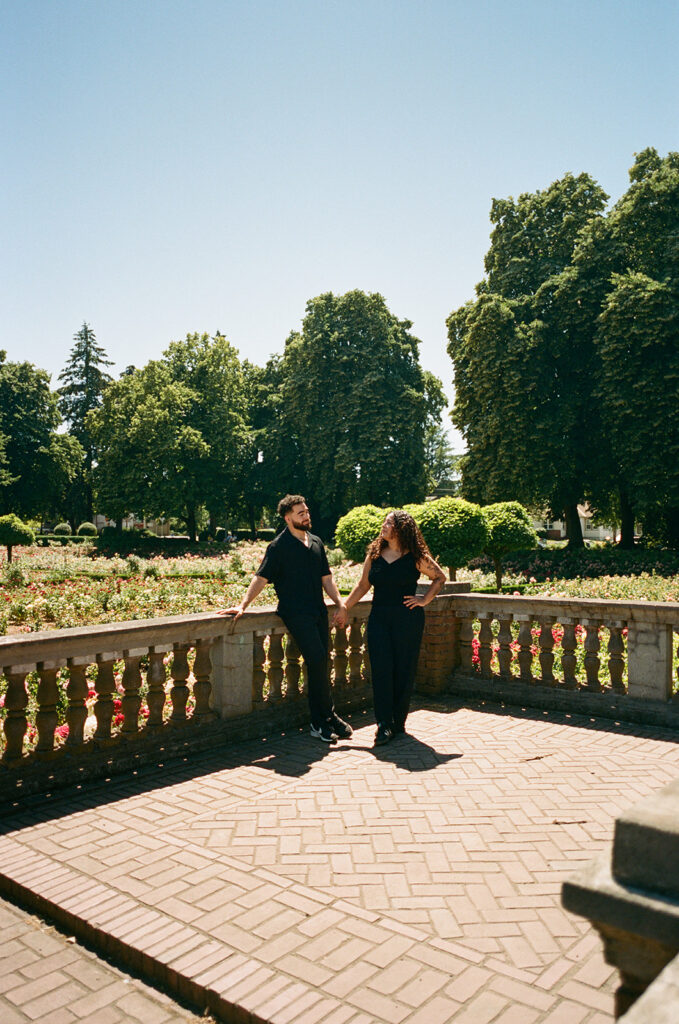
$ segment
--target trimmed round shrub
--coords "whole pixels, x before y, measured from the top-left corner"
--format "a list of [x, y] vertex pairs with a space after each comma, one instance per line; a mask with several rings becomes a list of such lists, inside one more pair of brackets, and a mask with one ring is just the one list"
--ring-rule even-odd
[[354, 562], [362, 562], [366, 556], [366, 549], [370, 543], [379, 533], [385, 518], [389, 510], [372, 505], [356, 506], [341, 517], [337, 524], [335, 535], [335, 545], [341, 548], [348, 559]]
[[466, 565], [469, 561], [482, 553], [489, 538], [489, 531], [484, 514], [480, 506], [460, 498], [444, 497], [439, 499], [409, 508], [419, 527], [432, 554], [440, 563], [448, 568], [451, 579], [455, 579], [456, 570]]
[[61, 536], [69, 536], [72, 534], [72, 530], [70, 524], [66, 522], [62, 522], [57, 524], [52, 531], [54, 535]]
[[517, 501], [507, 501], [484, 506], [482, 510], [489, 529], [489, 538], [484, 548], [485, 553], [492, 558], [495, 567], [497, 588], [500, 592], [502, 581], [502, 561], [509, 552], [524, 550], [531, 550], [537, 547], [538, 537], [526, 509]]
[[0, 517], [0, 545], [5, 545], [7, 552], [7, 560], [10, 564], [12, 560], [12, 550], [15, 545], [31, 545], [35, 543], [35, 536], [32, 529], [24, 523], [19, 517], [14, 514], [9, 514], [4, 516]]
[[98, 533], [97, 529], [94, 523], [88, 522], [84, 522], [79, 525], [77, 531], [77, 535], [82, 536], [87, 536], [96, 537]]

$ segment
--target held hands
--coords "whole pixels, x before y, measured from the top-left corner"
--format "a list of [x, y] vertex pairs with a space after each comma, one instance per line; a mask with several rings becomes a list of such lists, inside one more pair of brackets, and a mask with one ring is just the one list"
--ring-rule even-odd
[[335, 612], [332, 621], [334, 626], [341, 629], [345, 628], [348, 622], [348, 611], [344, 605], [340, 605]]
[[405, 606], [411, 609], [420, 607], [425, 608], [427, 603], [423, 596], [418, 596], [411, 595], [404, 597], [403, 602]]

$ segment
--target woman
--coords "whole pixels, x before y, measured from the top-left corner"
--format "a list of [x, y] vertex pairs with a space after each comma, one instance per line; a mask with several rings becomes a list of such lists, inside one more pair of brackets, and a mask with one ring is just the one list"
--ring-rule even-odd
[[[372, 608], [368, 622], [368, 645], [371, 667], [375, 714], [378, 727], [374, 741], [376, 746], [389, 742], [396, 735], [404, 733], [424, 626], [424, 607], [432, 601], [445, 581], [445, 574], [432, 557], [413, 517], [403, 510], [395, 510], [386, 516], [380, 534], [369, 546], [361, 578], [346, 601], [346, 610], [350, 609], [373, 587], [374, 591]], [[415, 596], [416, 586], [421, 573], [433, 581], [423, 596]]]

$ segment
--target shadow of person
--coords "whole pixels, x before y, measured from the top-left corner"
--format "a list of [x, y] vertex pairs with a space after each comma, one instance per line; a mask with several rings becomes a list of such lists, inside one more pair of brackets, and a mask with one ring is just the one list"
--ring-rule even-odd
[[359, 749], [367, 751], [380, 761], [393, 763], [397, 767], [414, 772], [427, 771], [462, 757], [462, 753], [447, 753], [441, 752], [411, 734], [407, 733], [397, 736], [387, 744], [376, 746], [353, 745], [353, 749]]
[[315, 765], [340, 748], [336, 744], [330, 745], [312, 744], [308, 742], [300, 742], [289, 745], [287, 749], [273, 749], [249, 760], [251, 766], [272, 771], [283, 776], [293, 778], [300, 778], [312, 770]]

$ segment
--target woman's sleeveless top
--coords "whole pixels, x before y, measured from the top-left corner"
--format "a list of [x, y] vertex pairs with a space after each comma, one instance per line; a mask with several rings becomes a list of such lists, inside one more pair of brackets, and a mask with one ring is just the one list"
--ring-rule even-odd
[[409, 552], [392, 562], [387, 562], [381, 555], [372, 563], [369, 573], [369, 582], [374, 587], [373, 600], [373, 608], [403, 606], [403, 597], [415, 594], [418, 580], [420, 575], [413, 555]]

